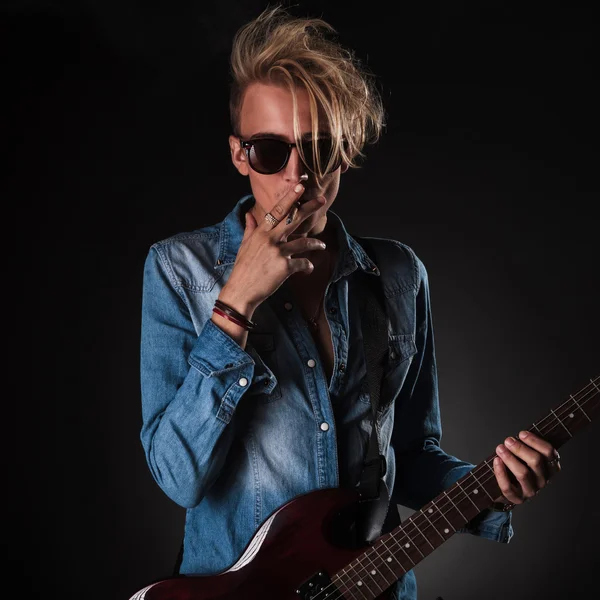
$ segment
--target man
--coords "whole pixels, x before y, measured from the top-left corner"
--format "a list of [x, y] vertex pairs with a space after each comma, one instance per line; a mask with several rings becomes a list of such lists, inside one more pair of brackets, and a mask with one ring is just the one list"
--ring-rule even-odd
[[[474, 466], [447, 454], [439, 447], [441, 432], [428, 279], [425, 267], [411, 248], [395, 240], [370, 238], [376, 254], [369, 256], [332, 210], [344, 171], [356, 166], [365, 144], [378, 140], [383, 123], [383, 108], [371, 78], [350, 53], [329, 37], [331, 26], [319, 19], [295, 18], [277, 6], [241, 28], [233, 41], [230, 156], [239, 173], [248, 177], [252, 194], [241, 199], [221, 223], [170, 237], [151, 246], [144, 268], [141, 362], [143, 424], [141, 438], [151, 473], [166, 495], [187, 510], [180, 574], [218, 574], [234, 565], [262, 523], [290, 499], [317, 489], [358, 485], [372, 424], [356, 289], [369, 277], [379, 278], [388, 298], [388, 348], [377, 420], [380, 449], [389, 465], [383, 479], [394, 503], [418, 509], [470, 471]], [[506, 543], [512, 535], [510, 508], [533, 497], [560, 468], [557, 452], [544, 440], [531, 433], [516, 440], [509, 438], [498, 446], [494, 472], [502, 494], [495, 499], [501, 510], [486, 509], [462, 531]], [[416, 599], [415, 575], [411, 570], [393, 586], [395, 599]]]

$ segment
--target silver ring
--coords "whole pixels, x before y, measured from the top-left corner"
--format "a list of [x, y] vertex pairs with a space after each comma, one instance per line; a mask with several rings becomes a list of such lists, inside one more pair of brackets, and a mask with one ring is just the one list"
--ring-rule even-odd
[[266, 212], [264, 219], [270, 223], [271, 225], [275, 226], [279, 224], [279, 220], [277, 220], [269, 211], [267, 214]]
[[548, 466], [554, 467], [560, 460], [560, 455], [557, 450], [556, 456], [555, 458], [547, 462]]

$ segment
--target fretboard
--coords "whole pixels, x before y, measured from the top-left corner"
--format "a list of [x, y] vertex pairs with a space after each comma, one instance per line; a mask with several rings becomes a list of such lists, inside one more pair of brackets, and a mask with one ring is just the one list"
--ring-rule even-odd
[[[380, 538], [358, 557], [332, 576], [331, 580], [343, 598], [355, 600], [371, 600], [380, 595], [404, 574], [411, 569], [480, 513], [491, 506], [501, 492], [497, 484], [492, 465], [495, 452], [434, 499], [410, 516], [404, 523]], [[559, 448], [590, 422], [600, 406], [600, 376], [592, 379], [583, 388], [555, 407], [542, 419], [527, 428], [551, 443], [555, 448]]]

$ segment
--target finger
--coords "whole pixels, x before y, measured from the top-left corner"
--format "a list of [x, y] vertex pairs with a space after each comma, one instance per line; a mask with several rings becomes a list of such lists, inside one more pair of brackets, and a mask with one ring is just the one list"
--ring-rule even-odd
[[[525, 464], [506, 447], [501, 444], [497, 446], [496, 451], [502, 461], [517, 480], [517, 484], [520, 489], [518, 491], [521, 495], [520, 502], [534, 496], [537, 489], [532, 481], [533, 475], [530, 470], [529, 466]], [[509, 499], [514, 502], [510, 497]]]
[[245, 228], [244, 232], [243, 239], [249, 238], [251, 234], [257, 226], [256, 220], [249, 210], [245, 214]]
[[292, 185], [283, 197], [269, 212], [280, 222], [278, 225], [274, 226], [267, 222], [267, 230], [277, 229], [280, 227], [282, 222], [285, 222], [285, 218], [303, 193], [305, 189], [301, 183], [297, 183], [296, 185]]
[[323, 206], [326, 202], [325, 196], [319, 196], [307, 202], [300, 204], [296, 212], [296, 207], [293, 207], [289, 216], [292, 218], [286, 221], [284, 229], [284, 237], [285, 239], [305, 220], [313, 213]]
[[550, 460], [556, 456], [556, 451], [550, 443], [532, 432], [526, 431], [521, 431], [519, 434], [519, 439], [524, 443], [541, 453], [547, 460]]
[[[535, 489], [540, 489], [544, 487], [548, 478], [547, 469], [547, 461], [546, 457], [533, 447], [512, 437], [505, 438], [505, 446], [524, 463], [530, 468], [532, 476], [534, 480]], [[535, 442], [539, 448], [548, 443], [538, 438]], [[529, 435], [526, 439], [530, 439]]]
[[493, 462], [493, 467], [497, 482], [503, 496], [509, 501], [515, 504], [519, 504], [523, 503], [523, 499], [517, 494], [513, 487], [509, 478], [508, 472], [503, 462], [500, 458], [496, 457]]
[[313, 250], [318, 250], [325, 249], [326, 245], [320, 240], [316, 238], [305, 238], [304, 237], [288, 242], [284, 243], [279, 246], [281, 250], [282, 255], [289, 258], [294, 255]]

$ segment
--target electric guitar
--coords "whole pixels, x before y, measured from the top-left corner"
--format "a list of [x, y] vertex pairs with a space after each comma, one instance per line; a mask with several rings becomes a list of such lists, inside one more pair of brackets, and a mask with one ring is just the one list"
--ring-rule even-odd
[[[391, 598], [390, 587], [405, 573], [415, 566], [483, 510], [489, 507], [501, 493], [492, 468], [493, 453], [454, 484], [413, 514], [396, 528], [369, 544], [356, 547], [352, 540], [359, 499], [355, 489], [335, 488], [317, 490], [294, 498], [274, 512], [266, 519], [250, 541], [238, 561], [228, 569], [217, 574], [205, 576], [177, 576], [159, 580], [138, 591], [129, 600], [366, 600]], [[559, 448], [591, 421], [600, 404], [600, 375], [556, 406], [543, 418], [528, 429], [550, 442], [555, 448]]]

